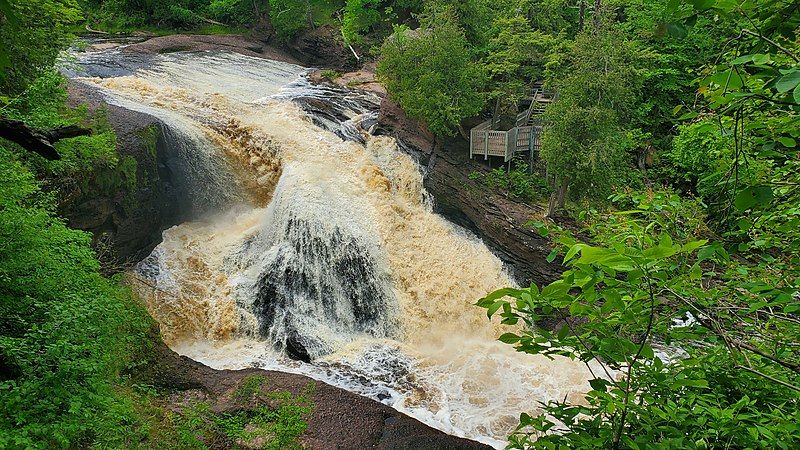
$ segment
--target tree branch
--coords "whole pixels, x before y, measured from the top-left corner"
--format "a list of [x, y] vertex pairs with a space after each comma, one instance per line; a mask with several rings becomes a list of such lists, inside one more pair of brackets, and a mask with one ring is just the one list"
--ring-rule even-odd
[[57, 160], [62, 158], [54, 148], [54, 143], [60, 140], [74, 137], [91, 135], [93, 130], [75, 125], [61, 127], [49, 130], [45, 130], [32, 127], [21, 121], [13, 120], [4, 118], [0, 118], [0, 138], [4, 138], [18, 144], [27, 150], [37, 153], [49, 160]]

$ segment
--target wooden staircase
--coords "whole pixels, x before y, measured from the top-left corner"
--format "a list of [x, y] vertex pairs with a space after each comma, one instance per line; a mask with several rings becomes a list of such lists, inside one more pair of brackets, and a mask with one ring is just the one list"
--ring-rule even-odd
[[470, 133], [470, 157], [483, 154], [486, 160], [490, 156], [502, 156], [506, 162], [510, 161], [514, 154], [520, 152], [530, 152], [531, 163], [540, 148], [539, 137], [543, 124], [543, 115], [547, 106], [557, 98], [557, 94], [544, 89], [541, 82], [536, 82], [531, 86], [528, 97], [521, 102], [520, 106], [525, 109], [517, 114], [515, 127], [507, 131], [499, 131], [491, 130], [492, 126], [491, 120], [486, 121], [473, 128]]

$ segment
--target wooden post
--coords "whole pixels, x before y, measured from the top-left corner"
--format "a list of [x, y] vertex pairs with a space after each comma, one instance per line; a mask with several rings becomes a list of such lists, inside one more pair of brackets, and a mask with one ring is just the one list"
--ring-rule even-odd
[[489, 137], [489, 133], [488, 131], [484, 131], [484, 146], [485, 160], [488, 160], [488, 155]]

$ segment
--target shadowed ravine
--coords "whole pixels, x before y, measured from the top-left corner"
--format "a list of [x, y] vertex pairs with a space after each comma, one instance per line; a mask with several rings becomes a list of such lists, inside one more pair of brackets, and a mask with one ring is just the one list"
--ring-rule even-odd
[[502, 330], [472, 305], [479, 296], [514, 283], [500, 262], [478, 238], [431, 212], [419, 165], [390, 138], [369, 135], [379, 101], [370, 94], [309, 84], [300, 66], [223, 52], [180, 53], [142, 56], [126, 67], [117, 49], [80, 56], [84, 70], [72, 74], [77, 80], [101, 91], [109, 103], [158, 117], [169, 130], [174, 182], [180, 189], [183, 223], [164, 232], [162, 243], [135, 270], [144, 281], [139, 289], [165, 340], [175, 351], [216, 368], [258, 367], [300, 373], [378, 400], [446, 432], [499, 446], [518, 422], [519, 412], [535, 410], [540, 402], [579, 396], [587, 387], [587, 369], [579, 363], [520, 354], [495, 340]]

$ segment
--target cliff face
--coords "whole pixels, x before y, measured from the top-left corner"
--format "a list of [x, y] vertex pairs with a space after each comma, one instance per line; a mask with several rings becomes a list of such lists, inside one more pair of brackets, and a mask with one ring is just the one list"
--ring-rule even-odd
[[70, 106], [85, 105], [92, 111], [104, 108], [110, 125], [117, 134], [117, 150], [120, 160], [131, 159], [136, 162], [136, 180], [134, 189], [123, 187], [111, 193], [105, 193], [98, 185], [101, 181], [92, 179], [84, 188], [77, 187], [72, 192], [62, 192], [61, 215], [66, 218], [70, 227], [92, 232], [103, 263], [119, 268], [137, 262], [149, 253], [160, 241], [163, 230], [177, 223], [180, 209], [177, 195], [171, 179], [171, 171], [167, 162], [161, 122], [151, 116], [111, 105], [106, 104], [97, 92], [78, 82], [70, 81], [68, 87]]
[[496, 192], [469, 175], [474, 172], [482, 173], [489, 172], [486, 166], [469, 158], [468, 143], [460, 137], [437, 141], [422, 125], [411, 119], [391, 100], [383, 99], [378, 121], [378, 133], [392, 136], [402, 142], [405, 149], [413, 154], [426, 169], [424, 185], [433, 198], [436, 211], [453, 222], [475, 233], [507, 264], [520, 285], [526, 285], [533, 281], [540, 283], [550, 283], [559, 277], [564, 268], [558, 264], [546, 262], [546, 258], [551, 250], [550, 242], [525, 224], [542, 214], [543, 210], [508, 198]]

